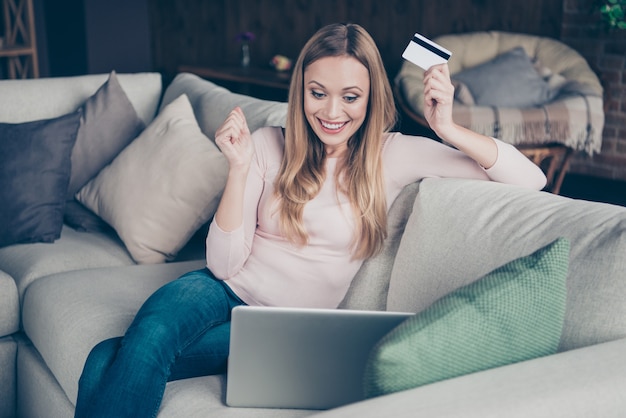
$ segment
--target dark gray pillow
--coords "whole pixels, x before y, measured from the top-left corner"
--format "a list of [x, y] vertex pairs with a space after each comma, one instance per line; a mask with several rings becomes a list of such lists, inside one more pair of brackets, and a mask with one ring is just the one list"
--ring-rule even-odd
[[0, 123], [0, 247], [18, 243], [52, 242], [60, 237], [63, 221], [63, 213], [71, 170], [70, 159], [80, 122], [81, 112], [77, 111], [57, 118], [16, 124]]
[[85, 208], [79, 207], [80, 203], [74, 200], [75, 193], [90, 180], [94, 177], [120, 153], [128, 144], [142, 132], [145, 126], [120, 84], [115, 71], [111, 71], [108, 79], [82, 106], [83, 114], [75, 145], [71, 156], [72, 168], [70, 182], [67, 193], [68, 204], [65, 211], [64, 222], [78, 230], [94, 232], [108, 230], [108, 225], [97, 216]]
[[538, 106], [548, 102], [553, 98], [555, 93], [551, 91], [548, 84], [536, 70], [531, 60], [522, 47], [517, 47], [509, 51], [501, 54], [492, 60], [452, 75], [452, 80], [463, 83], [469, 89], [476, 105], [481, 106], [489, 106], [519, 108]]

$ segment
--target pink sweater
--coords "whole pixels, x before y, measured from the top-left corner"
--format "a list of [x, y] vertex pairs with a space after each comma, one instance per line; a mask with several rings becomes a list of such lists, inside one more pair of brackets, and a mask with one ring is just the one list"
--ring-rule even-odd
[[[274, 195], [274, 180], [279, 169], [283, 153], [284, 139], [280, 128], [262, 128], [253, 134], [256, 152], [247, 181], [245, 196], [243, 225], [234, 231], [224, 232], [213, 220], [206, 241], [207, 266], [217, 278], [224, 280], [237, 295], [249, 305], [336, 308], [346, 294], [352, 279], [362, 264], [362, 260], [351, 260], [351, 243], [354, 225], [351, 208], [345, 196], [340, 196], [338, 205], [334, 179], [335, 159], [328, 159], [326, 180], [320, 193], [305, 206], [303, 218], [309, 237], [309, 245], [302, 247], [295, 246], [281, 236], [278, 226]], [[498, 158], [494, 166], [486, 170], [464, 154], [430, 139], [391, 133], [387, 135], [382, 152], [387, 203], [389, 208], [404, 186], [426, 177], [453, 177], [492, 180], [541, 190], [545, 183], [545, 177], [540, 169], [512, 146], [497, 140]]]

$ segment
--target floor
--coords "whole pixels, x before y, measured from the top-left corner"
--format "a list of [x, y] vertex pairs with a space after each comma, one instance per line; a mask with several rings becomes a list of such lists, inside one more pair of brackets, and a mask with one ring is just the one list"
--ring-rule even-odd
[[560, 194], [567, 197], [614, 204], [622, 206], [626, 206], [626, 181], [610, 180], [575, 174], [567, 174], [564, 179], [561, 189]]

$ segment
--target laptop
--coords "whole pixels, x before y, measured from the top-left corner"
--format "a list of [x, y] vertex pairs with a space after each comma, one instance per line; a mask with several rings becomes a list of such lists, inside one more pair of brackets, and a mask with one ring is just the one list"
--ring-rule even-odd
[[394, 328], [413, 314], [408, 313], [327, 309], [279, 308], [238, 306], [232, 312], [231, 331], [226, 394], [226, 404], [233, 407], [283, 408], [300, 409], [329, 409], [364, 399], [363, 374], [370, 351], [379, 340]]

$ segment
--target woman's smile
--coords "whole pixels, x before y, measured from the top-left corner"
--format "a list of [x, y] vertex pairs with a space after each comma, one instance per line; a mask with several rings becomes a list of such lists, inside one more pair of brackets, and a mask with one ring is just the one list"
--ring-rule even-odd
[[330, 134], [335, 134], [341, 132], [345, 126], [347, 126], [348, 122], [330, 122], [322, 120], [318, 118], [319, 121], [324, 131]]

